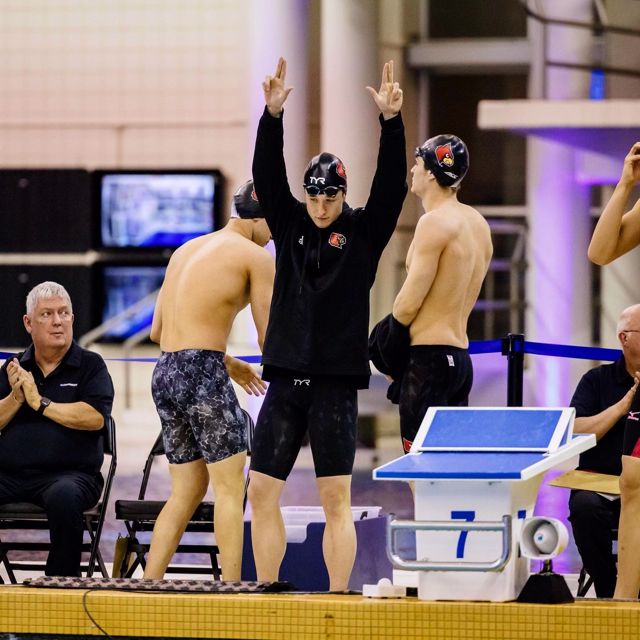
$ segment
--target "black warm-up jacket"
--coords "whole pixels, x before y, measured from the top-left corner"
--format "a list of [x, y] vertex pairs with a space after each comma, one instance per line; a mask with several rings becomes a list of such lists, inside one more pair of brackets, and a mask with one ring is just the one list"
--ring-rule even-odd
[[283, 154], [283, 119], [272, 117], [265, 108], [259, 124], [253, 163], [253, 178], [257, 196], [270, 228], [276, 248], [276, 273], [269, 320], [263, 352], [264, 378], [269, 380], [276, 369], [322, 376], [350, 376], [359, 388], [367, 388], [370, 374], [367, 345], [369, 316], [369, 293], [374, 281], [379, 259], [395, 228], [407, 190], [406, 178], [407, 172], [404, 127], [400, 114], [386, 121], [380, 116], [381, 134], [377, 166], [368, 201], [364, 207], [353, 209], [345, 204], [339, 218], [326, 229], [317, 228], [307, 213], [305, 204], [295, 199], [289, 188]]

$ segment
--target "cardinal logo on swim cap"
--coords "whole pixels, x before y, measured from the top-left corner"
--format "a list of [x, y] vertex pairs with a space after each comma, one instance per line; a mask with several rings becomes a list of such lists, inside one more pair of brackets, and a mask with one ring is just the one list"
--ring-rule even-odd
[[425, 169], [432, 172], [439, 185], [447, 187], [457, 187], [465, 176], [469, 167], [469, 155], [468, 150], [464, 142], [456, 136], [451, 134], [441, 134], [431, 138], [416, 149], [415, 155], [423, 159]]
[[346, 180], [346, 171], [344, 165], [341, 160], [339, 160], [336, 166], [336, 172], [338, 175]]
[[454, 162], [453, 155], [453, 151], [450, 143], [446, 143], [448, 144], [437, 146], [435, 152], [436, 158], [440, 166], [445, 166], [449, 167], [453, 166]]
[[259, 203], [259, 201], [254, 188], [251, 192], [251, 199], [257, 203]]

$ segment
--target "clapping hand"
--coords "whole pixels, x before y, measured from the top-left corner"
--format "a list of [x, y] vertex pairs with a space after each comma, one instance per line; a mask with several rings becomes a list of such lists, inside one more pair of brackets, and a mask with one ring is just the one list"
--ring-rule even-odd
[[22, 387], [21, 372], [24, 371], [15, 357], [9, 363], [7, 367], [7, 374], [9, 383], [11, 387], [14, 400], [20, 403], [24, 402], [25, 396]]
[[378, 92], [370, 86], [366, 87], [380, 110], [385, 120], [387, 120], [398, 114], [401, 109], [403, 100], [403, 93], [399, 86], [399, 82], [394, 82], [394, 70], [393, 61], [388, 61], [383, 67], [381, 84]]
[[640, 380], [640, 372], [635, 372], [634, 379], [634, 383], [620, 401], [623, 416], [629, 412], [639, 384]]
[[32, 373], [24, 370], [21, 375], [22, 389], [24, 392], [24, 397], [31, 408], [37, 411], [39, 409], [41, 396], [39, 392]]

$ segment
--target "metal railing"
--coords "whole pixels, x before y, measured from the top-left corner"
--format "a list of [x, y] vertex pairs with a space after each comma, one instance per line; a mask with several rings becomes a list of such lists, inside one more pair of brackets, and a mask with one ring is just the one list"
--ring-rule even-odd
[[[603, 3], [599, 0], [593, 0], [597, 22], [585, 22], [560, 18], [548, 17], [539, 12], [533, 10], [530, 6], [530, 0], [519, 0], [527, 16], [541, 24], [543, 28], [543, 48], [544, 56], [543, 63], [545, 68], [553, 67], [592, 72], [598, 71], [604, 74], [608, 74], [640, 78], [640, 70], [636, 67], [620, 67], [608, 65], [603, 63], [605, 53], [604, 48], [606, 44], [606, 36], [610, 34], [630, 36], [638, 39], [636, 46], [640, 46], [640, 29], [632, 27], [626, 27], [609, 24]], [[597, 50], [600, 59], [582, 63], [559, 60], [549, 58], [547, 44], [549, 40], [548, 31], [549, 26], [567, 27], [587, 30], [593, 33], [594, 37], [600, 39], [600, 46]], [[543, 95], [547, 96], [546, 80]]]
[[[505, 257], [492, 259], [485, 279], [483, 297], [477, 301], [473, 310], [484, 313], [483, 324], [483, 339], [491, 339], [504, 332], [503, 328], [497, 328], [496, 323], [496, 313], [500, 311], [508, 311], [509, 322], [508, 331], [518, 333], [523, 331], [523, 313], [525, 309], [525, 299], [523, 283], [526, 266], [525, 256], [526, 240], [526, 223], [496, 221], [488, 219], [492, 237], [503, 236], [515, 236], [515, 241], [511, 255]], [[499, 299], [496, 295], [496, 281], [499, 273], [507, 273], [509, 281], [508, 292], [508, 297]]]

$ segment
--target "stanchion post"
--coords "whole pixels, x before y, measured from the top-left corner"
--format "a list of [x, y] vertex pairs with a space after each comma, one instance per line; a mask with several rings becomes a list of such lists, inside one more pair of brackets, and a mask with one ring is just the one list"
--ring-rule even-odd
[[502, 355], [507, 356], [507, 406], [523, 406], [523, 380], [524, 358], [524, 334], [509, 334], [502, 340]]

